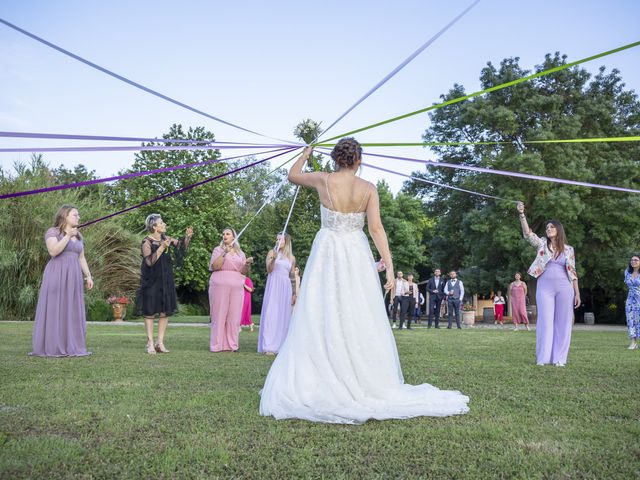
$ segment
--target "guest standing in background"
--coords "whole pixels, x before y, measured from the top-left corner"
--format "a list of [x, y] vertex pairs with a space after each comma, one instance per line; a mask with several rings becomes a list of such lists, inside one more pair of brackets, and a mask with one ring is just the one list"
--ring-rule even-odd
[[[185, 236], [182, 240], [177, 240], [166, 235], [167, 226], [163, 221], [160, 214], [153, 213], [146, 217], [145, 226], [149, 233], [142, 242], [141, 247], [142, 258], [140, 288], [137, 295], [135, 308], [136, 314], [144, 316], [144, 320], [147, 338], [147, 353], [151, 354], [160, 353], [169, 353], [164, 344], [164, 338], [170, 315], [176, 313], [178, 304], [173, 273], [173, 263], [168, 251], [171, 245], [176, 247], [176, 261], [180, 264], [185, 256], [193, 231], [191, 227], [187, 228]], [[157, 342], [154, 343], [153, 331], [154, 327], [154, 319], [158, 315], [158, 333]]]
[[628, 329], [628, 335], [631, 341], [628, 348], [632, 350], [638, 348], [638, 339], [640, 336], [640, 254], [632, 256], [628, 267], [625, 273], [625, 284], [628, 286], [629, 290], [625, 306], [626, 317]]
[[412, 311], [414, 318], [414, 323], [417, 324], [421, 323], [420, 320], [421, 310], [421, 306], [425, 304], [425, 299], [423, 295], [418, 290], [418, 299], [416, 302], [415, 307], [413, 313]]
[[441, 270], [437, 267], [434, 272], [434, 276], [427, 281], [427, 290], [429, 294], [428, 328], [431, 328], [432, 322], [435, 318], [435, 328], [439, 328], [440, 311], [442, 302], [445, 297], [444, 290], [445, 282], [441, 277]]
[[45, 267], [36, 310], [32, 339], [32, 350], [28, 355], [52, 357], [75, 356], [86, 356], [92, 354], [86, 350], [86, 324], [83, 279], [83, 274], [87, 289], [93, 289], [93, 282], [84, 253], [83, 238], [78, 229], [80, 218], [78, 209], [71, 205], [63, 205], [56, 213], [53, 227], [47, 230], [44, 237], [46, 247], [51, 258]]
[[536, 258], [527, 272], [537, 279], [536, 301], [538, 309], [538, 317], [536, 329], [536, 356], [538, 365], [553, 364], [559, 367], [565, 367], [570, 345], [573, 320], [573, 309], [580, 306], [580, 295], [575, 264], [574, 248], [566, 244], [566, 236], [562, 224], [556, 220], [551, 220], [546, 223], [545, 229], [546, 237], [539, 238], [529, 227], [525, 216], [523, 203], [518, 201], [517, 208], [524, 237], [537, 251]]
[[235, 231], [230, 228], [224, 228], [221, 243], [213, 249], [209, 268], [212, 273], [210, 278], [209, 289], [209, 297], [211, 321], [210, 352], [230, 351], [237, 352], [239, 348], [239, 331], [244, 300], [244, 293], [245, 275], [247, 268], [253, 261], [251, 257], [247, 258], [241, 249]]
[[394, 281], [394, 286], [390, 294], [390, 305], [392, 308], [391, 312], [392, 324], [392, 328], [396, 328], [396, 320], [399, 320], [399, 326], [401, 330], [404, 320], [404, 315], [406, 315], [406, 309], [408, 306], [406, 300], [403, 307], [403, 299], [408, 299], [408, 291], [407, 282], [403, 277], [403, 272], [401, 271], [396, 272], [396, 277]]
[[450, 273], [450, 279], [445, 283], [444, 292], [447, 297], [448, 311], [448, 329], [452, 329], [452, 320], [454, 316], [458, 330], [461, 329], [460, 316], [460, 305], [462, 304], [464, 296], [464, 287], [462, 282], [457, 277], [457, 272], [452, 270]]
[[527, 330], [530, 330], [526, 307], [526, 297], [528, 293], [527, 284], [521, 280], [521, 274], [517, 271], [514, 276], [515, 280], [510, 284], [509, 291], [510, 310], [514, 326], [514, 330], [518, 330], [518, 325], [522, 323], [525, 325]]
[[497, 293], [493, 298], [494, 306], [494, 320], [495, 318], [494, 324], [499, 323], [502, 327], [504, 324], [504, 319], [503, 321], [504, 313], [505, 300], [502, 293], [499, 289]]
[[295, 269], [295, 258], [292, 252], [291, 238], [288, 234], [282, 233], [277, 236], [276, 249], [269, 251], [266, 261], [266, 268], [268, 273], [261, 314], [258, 344], [258, 352], [273, 355], [278, 352], [287, 335], [293, 306], [296, 299], [294, 267]]
[[251, 295], [255, 289], [251, 280], [248, 275], [248, 271], [245, 278], [244, 289], [244, 293], [243, 308], [241, 316], [240, 329], [244, 326], [249, 326], [252, 333], [254, 329], [254, 325], [252, 321], [251, 314]]
[[407, 322], [407, 329], [411, 329], [411, 321], [414, 316], [415, 305], [419, 305], [419, 296], [418, 285], [413, 282], [414, 277], [413, 274], [409, 274], [407, 278], [408, 294]]

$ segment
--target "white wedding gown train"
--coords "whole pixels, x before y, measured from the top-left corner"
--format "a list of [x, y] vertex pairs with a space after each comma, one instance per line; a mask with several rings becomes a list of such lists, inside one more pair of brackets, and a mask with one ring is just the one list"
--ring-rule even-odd
[[404, 383], [395, 341], [387, 317], [379, 279], [367, 238], [363, 231], [365, 213], [339, 213], [321, 206], [322, 227], [316, 236], [305, 269], [299, 296], [292, 316], [288, 335], [270, 370], [261, 393], [260, 414], [278, 419], [295, 418], [319, 422], [355, 424], [374, 419], [408, 418], [419, 416], [444, 416], [467, 413], [469, 398], [456, 391], [441, 390], [429, 384], [409, 385]]

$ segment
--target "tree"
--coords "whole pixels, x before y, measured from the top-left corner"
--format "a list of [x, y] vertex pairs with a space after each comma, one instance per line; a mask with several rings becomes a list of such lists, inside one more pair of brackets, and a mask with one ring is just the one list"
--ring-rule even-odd
[[[138, 232], [140, 241], [144, 234], [144, 220], [149, 213], [159, 212], [168, 226], [168, 235], [181, 238], [188, 226], [192, 226], [195, 232], [183, 266], [175, 271], [176, 284], [181, 297], [192, 298], [195, 294], [201, 304], [207, 304], [206, 293], [210, 274], [208, 267], [212, 249], [219, 243], [222, 230], [228, 226], [236, 226], [237, 213], [232, 181], [227, 176], [134, 210], [120, 217], [120, 222], [133, 232]], [[226, 172], [234, 167], [221, 162], [119, 181], [110, 190], [110, 199], [115, 208], [124, 208], [179, 189]], [[220, 159], [220, 154], [216, 149], [188, 151], [144, 151], [136, 154], [133, 165], [123, 173], [135, 172]], [[162, 138], [192, 140], [203, 145], [214, 140], [214, 134], [201, 127], [189, 128], [186, 132], [181, 125], [173, 125]]]
[[[52, 226], [56, 211], [63, 203], [77, 206], [83, 220], [105, 215], [111, 211], [103, 196], [98, 193], [105, 189], [96, 185], [96, 194], [89, 194], [83, 189], [62, 190], [4, 200], [0, 201], [0, 319], [32, 319], [35, 313], [38, 293], [45, 265], [50, 259], [44, 243], [44, 232]], [[139, 282], [139, 256], [136, 239], [115, 221], [108, 220], [82, 230], [86, 258], [95, 281], [94, 289], [86, 294], [86, 305], [90, 309], [94, 303], [114, 293], [133, 294]], [[29, 165], [19, 163], [14, 165], [15, 175], [0, 169], [0, 192], [5, 193], [46, 187], [60, 183], [62, 167], [51, 170], [41, 155], [34, 155]], [[84, 166], [78, 165], [73, 172], [88, 172]], [[78, 181], [77, 177], [71, 176], [61, 181]]]
[[[441, 161], [462, 165], [477, 166], [620, 186], [638, 186], [640, 178], [640, 149], [636, 143], [526, 144], [532, 140], [627, 136], [640, 133], [640, 104], [634, 91], [625, 91], [621, 76], [616, 69], [607, 74], [604, 67], [592, 78], [585, 70], [576, 67], [436, 110], [430, 116], [431, 123], [423, 137], [425, 141], [451, 142], [466, 141], [502, 141], [504, 145], [446, 146], [432, 148]], [[430, 167], [426, 172], [414, 172], [415, 176], [512, 200], [525, 201], [532, 230], [541, 233], [548, 218], [558, 218], [564, 224], [570, 243], [575, 247], [584, 298], [603, 314], [608, 302], [622, 303], [621, 272], [629, 255], [640, 239], [635, 215], [640, 205], [640, 196], [567, 185]], [[432, 257], [451, 266], [481, 269], [477, 289], [486, 291], [507, 285], [515, 270], [524, 271], [531, 261], [532, 251], [522, 239], [513, 203], [509, 201], [496, 201], [414, 181], [405, 185], [405, 192], [419, 195], [425, 202], [426, 210], [437, 218], [437, 234], [431, 239]], [[480, 78], [483, 89], [528, 75], [518, 64], [518, 58], [503, 59], [498, 69], [490, 63], [481, 72]], [[565, 63], [565, 56], [548, 55], [535, 71], [542, 71]], [[441, 99], [448, 100], [464, 95], [464, 88], [457, 84]]]

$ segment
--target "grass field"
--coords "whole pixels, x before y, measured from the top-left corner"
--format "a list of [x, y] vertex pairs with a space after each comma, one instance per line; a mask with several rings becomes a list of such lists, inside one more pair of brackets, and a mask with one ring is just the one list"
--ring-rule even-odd
[[575, 331], [567, 368], [537, 367], [534, 360], [535, 333], [504, 330], [418, 330], [395, 332], [406, 381], [460, 390], [471, 397], [470, 414], [454, 417], [371, 422], [358, 426], [323, 425], [300, 421], [279, 421], [258, 416], [259, 392], [273, 358], [255, 354], [258, 333], [242, 332], [240, 354], [208, 352], [208, 328], [171, 327], [165, 342], [172, 354], [151, 356], [144, 353], [145, 341], [142, 328], [89, 324], [87, 345], [94, 355], [85, 358], [47, 359], [30, 357], [31, 323], [0, 323], [0, 478], [359, 478], [414, 478], [463, 479], [506, 478], [627, 479], [640, 477], [640, 351], [627, 351], [625, 333]]

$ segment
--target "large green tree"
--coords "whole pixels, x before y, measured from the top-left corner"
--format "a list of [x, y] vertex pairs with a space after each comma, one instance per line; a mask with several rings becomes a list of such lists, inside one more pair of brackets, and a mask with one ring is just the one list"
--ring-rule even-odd
[[[201, 293], [206, 291], [209, 279], [208, 264], [213, 247], [219, 243], [222, 229], [228, 226], [235, 226], [237, 214], [233, 183], [227, 176], [134, 210], [121, 216], [120, 221], [130, 230], [138, 233], [141, 241], [144, 235], [144, 220], [149, 213], [160, 213], [168, 226], [168, 235], [181, 238], [188, 226], [193, 226], [194, 233], [188, 254], [181, 268], [176, 269], [176, 282], [181, 296], [191, 300], [190, 293], [199, 294], [200, 303], [207, 303]], [[234, 166], [220, 162], [118, 181], [110, 190], [110, 198], [115, 208], [127, 207], [177, 190], [228, 171]], [[132, 166], [121, 173], [135, 172], [220, 159], [219, 150], [143, 151], [136, 154]], [[201, 127], [185, 129], [180, 125], [173, 125], [162, 138], [169, 139], [186, 139], [204, 143], [214, 141], [214, 134]]]
[[[636, 93], [625, 89], [620, 73], [614, 69], [608, 73], [604, 67], [593, 77], [584, 69], [575, 67], [434, 111], [430, 116], [431, 123], [424, 135], [424, 141], [453, 142], [501, 141], [503, 145], [450, 146], [432, 147], [438, 158], [449, 163], [531, 173], [539, 175], [636, 188], [640, 183], [640, 147], [632, 143], [526, 144], [532, 140], [630, 136], [640, 134], [640, 105]], [[640, 242], [637, 220], [640, 196], [603, 190], [428, 166], [427, 171], [415, 172], [418, 177], [497, 196], [506, 200], [524, 200], [532, 229], [542, 235], [546, 219], [557, 218], [564, 224], [569, 242], [575, 247], [583, 297], [601, 318], [611, 311], [609, 303], [621, 305], [625, 294], [621, 274], [630, 254]], [[473, 272], [473, 288], [480, 293], [506, 286], [516, 270], [526, 270], [534, 251], [523, 241], [513, 203], [488, 199], [414, 181], [405, 185], [405, 192], [419, 195], [424, 200], [427, 211], [437, 218], [436, 235], [431, 239], [432, 259], [446, 268], [466, 268]], [[490, 63], [480, 73], [481, 88], [485, 89], [530, 74], [518, 64], [518, 57], [502, 60], [498, 68]], [[556, 53], [535, 68], [536, 72], [564, 64], [566, 58]], [[442, 99], [447, 100], [463, 96], [465, 89], [457, 83]]]

